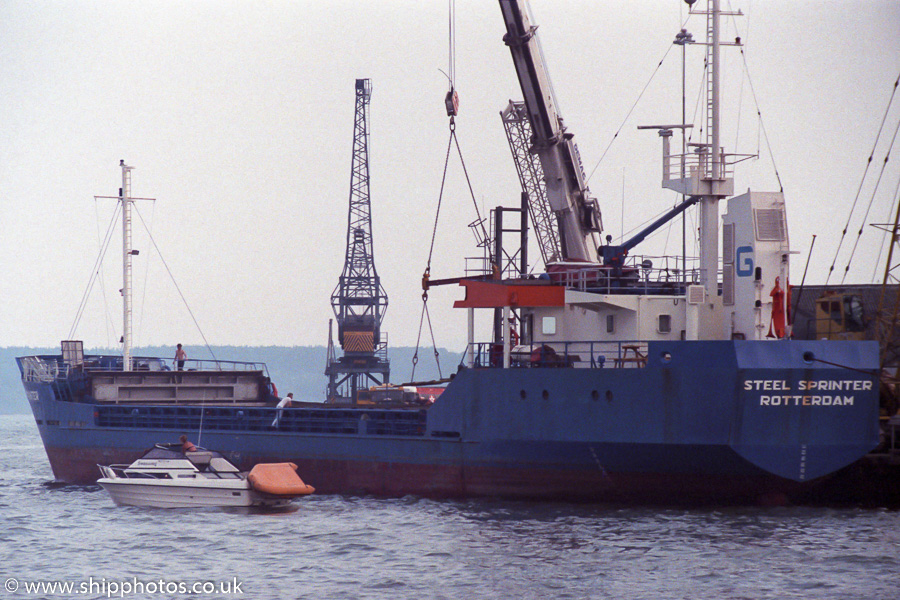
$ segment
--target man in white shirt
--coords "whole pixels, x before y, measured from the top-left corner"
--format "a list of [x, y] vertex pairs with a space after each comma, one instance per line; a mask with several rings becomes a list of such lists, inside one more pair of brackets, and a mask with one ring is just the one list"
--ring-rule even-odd
[[282, 416], [284, 408], [288, 408], [292, 407], [293, 397], [292, 391], [275, 406], [278, 410], [277, 414], [271, 425], [273, 428], [277, 428], [279, 421]]

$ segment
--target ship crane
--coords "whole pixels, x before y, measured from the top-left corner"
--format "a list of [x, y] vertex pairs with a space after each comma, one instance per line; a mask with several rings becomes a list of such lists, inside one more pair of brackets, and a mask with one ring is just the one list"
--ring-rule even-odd
[[[602, 232], [601, 216], [596, 200], [590, 197], [572, 133], [567, 132], [556, 106], [547, 72], [543, 62], [536, 34], [536, 27], [531, 25], [525, 11], [525, 0], [501, 0], [500, 4], [507, 32], [503, 39], [510, 50], [524, 97], [525, 108], [532, 128], [531, 151], [538, 156], [546, 189], [546, 200], [558, 220], [562, 260], [598, 262], [598, 234]], [[533, 214], [541, 213], [532, 209]]]
[[390, 377], [390, 365], [387, 359], [387, 335], [380, 329], [388, 301], [375, 268], [372, 237], [368, 160], [368, 110], [372, 89], [370, 79], [357, 79], [355, 84], [356, 96], [346, 255], [343, 271], [331, 298], [332, 307], [336, 318], [338, 339], [343, 352], [341, 357], [335, 357], [333, 340], [330, 330], [326, 369], [325, 373], [328, 377], [327, 401], [331, 403], [356, 403], [359, 391], [374, 385], [388, 384]]
[[524, 102], [511, 100], [508, 105], [501, 113], [502, 120], [533, 226], [544, 263], [549, 264], [562, 260], [562, 253], [560, 247], [559, 224], [547, 198], [546, 186], [541, 165], [537, 156], [531, 152], [532, 134]]

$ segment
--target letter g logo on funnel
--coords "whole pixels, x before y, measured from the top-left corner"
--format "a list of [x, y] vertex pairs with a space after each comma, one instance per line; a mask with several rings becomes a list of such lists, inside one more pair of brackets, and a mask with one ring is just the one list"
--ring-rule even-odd
[[753, 254], [753, 249], [749, 246], [742, 246], [737, 248], [735, 253], [736, 263], [736, 274], [741, 277], [752, 276], [754, 271]]

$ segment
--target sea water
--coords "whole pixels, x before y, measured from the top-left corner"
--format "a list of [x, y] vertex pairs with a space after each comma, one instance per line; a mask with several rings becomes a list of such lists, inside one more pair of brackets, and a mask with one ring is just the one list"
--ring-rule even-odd
[[[220, 510], [170, 510], [115, 506], [100, 487], [55, 485], [31, 416], [2, 416], [0, 428], [0, 598], [309, 598], [510, 599], [545, 598], [683, 599], [900, 599], [900, 513], [894, 511], [792, 507], [672, 509], [495, 500], [436, 501], [414, 497], [394, 499], [316, 495], [297, 501], [295, 510], [281, 513], [227, 512]], [[301, 474], [315, 486], [314, 475]]]

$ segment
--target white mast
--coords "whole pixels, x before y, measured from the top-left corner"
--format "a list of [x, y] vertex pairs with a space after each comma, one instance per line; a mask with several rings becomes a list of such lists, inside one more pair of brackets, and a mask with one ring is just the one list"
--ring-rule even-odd
[[[667, 138], [675, 126], [657, 126], [663, 136], [663, 188], [675, 190], [685, 196], [700, 196], [699, 209], [700, 247], [698, 283], [702, 284], [705, 303], [716, 304], [718, 297], [719, 225], [719, 201], [734, 194], [734, 181], [726, 167], [726, 157], [720, 144], [720, 46], [740, 45], [739, 38], [732, 42], [720, 42], [720, 19], [722, 15], [739, 16], [741, 12], [721, 12], [718, 0], [709, 0], [707, 14], [707, 40], [705, 44], [696, 44], [707, 46], [707, 61], [708, 67], [705, 143], [688, 144], [694, 152], [680, 157], [679, 172], [673, 171]], [[701, 311], [698, 315], [699, 320], [695, 335], [700, 335], [699, 339], [709, 339], [715, 329], [712, 325], [714, 317], [710, 311]]]
[[718, 224], [719, 218], [718, 201], [731, 193], [722, 193], [721, 184], [724, 174], [720, 141], [719, 66], [719, 51], [720, 47], [719, 36], [719, 0], [711, 0], [708, 16], [709, 45], [708, 50], [710, 55], [709, 64], [708, 112], [709, 116], [707, 136], [711, 153], [711, 163], [709, 171], [709, 185], [700, 202], [700, 279], [705, 288], [707, 298], [715, 298], [718, 294]]
[[132, 345], [132, 230], [131, 212], [133, 201], [131, 197], [131, 171], [133, 167], [125, 165], [124, 160], [120, 160], [120, 166], [122, 170], [122, 186], [120, 190], [119, 200], [122, 205], [123, 233], [123, 286], [122, 290], [123, 302], [123, 371], [132, 371], [132, 359], [131, 355]]

